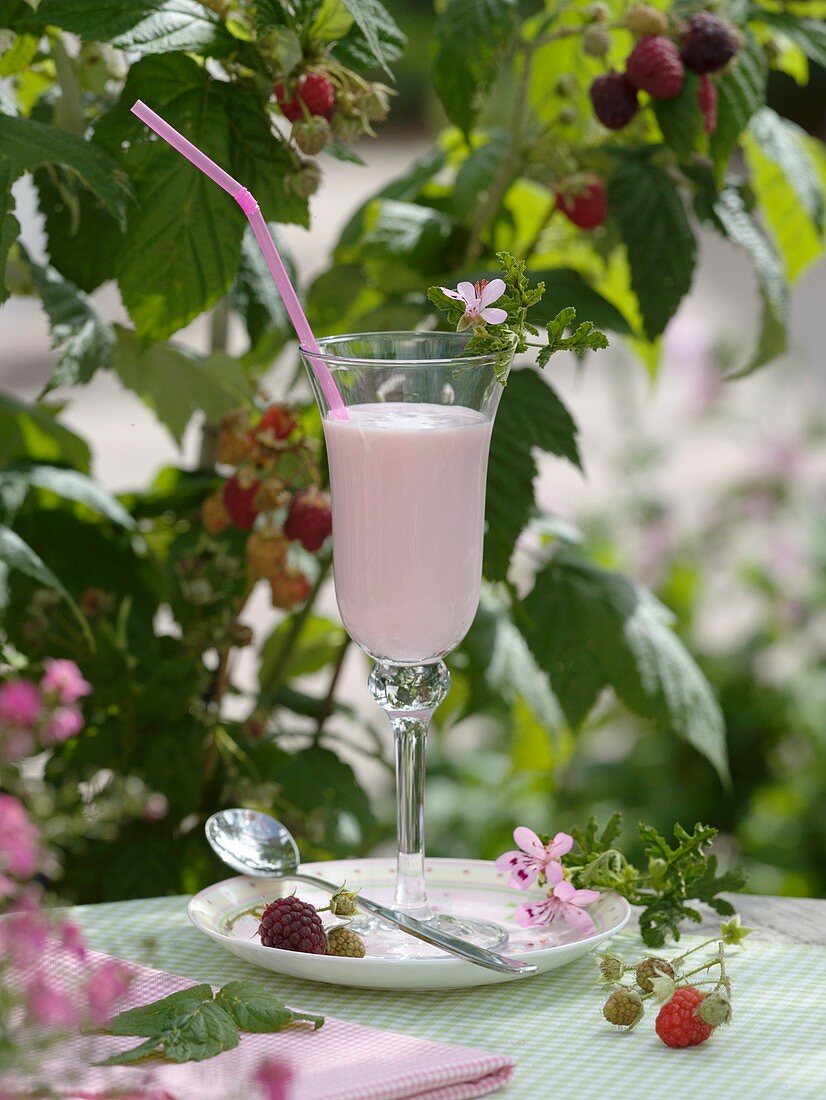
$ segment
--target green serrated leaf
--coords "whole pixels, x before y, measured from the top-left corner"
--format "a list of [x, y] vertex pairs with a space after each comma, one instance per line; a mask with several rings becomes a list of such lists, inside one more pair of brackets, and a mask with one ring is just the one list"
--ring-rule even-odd
[[749, 14], [753, 20], [780, 31], [800, 47], [807, 56], [821, 66], [826, 68], [826, 23], [819, 19], [800, 17], [797, 13], [765, 10], [762, 6], [754, 6]]
[[470, 130], [496, 74], [499, 54], [510, 42], [514, 33], [518, 7], [513, 0], [449, 0], [438, 15], [434, 26], [433, 83], [449, 118], [467, 134]]
[[581, 463], [577, 442], [577, 428], [569, 412], [548, 382], [531, 369], [511, 372], [497, 415], [492, 438], [486, 490], [486, 516], [487, 528], [484, 550], [484, 573], [490, 580], [500, 580], [506, 577], [514, 544], [530, 519], [534, 505], [533, 482], [537, 472], [533, 451], [537, 449], [566, 459], [579, 467]]
[[54, 411], [44, 405], [26, 404], [0, 392], [0, 466], [22, 461], [30, 460], [34, 462], [63, 463], [88, 472], [90, 464], [90, 451], [84, 440], [56, 421]]
[[31, 578], [41, 585], [58, 593], [66, 602], [75, 617], [91, 647], [95, 648], [88, 623], [71, 595], [57, 576], [45, 563], [42, 559], [15, 531], [4, 525], [0, 525], [0, 606], [4, 606], [7, 596], [6, 576], [9, 570], [15, 570]]
[[124, 1011], [116, 1016], [108, 1023], [106, 1030], [112, 1035], [149, 1037], [158, 1036], [162, 1032], [187, 1021], [194, 1013], [198, 1012], [204, 1003], [212, 1000], [212, 988], [205, 983], [184, 989], [152, 1003]]
[[456, 216], [460, 221], [469, 222], [475, 217], [478, 204], [490, 185], [506, 153], [510, 136], [506, 130], [498, 129], [485, 134], [482, 143], [472, 150], [459, 167], [453, 184], [451, 196], [451, 206]]
[[631, 326], [620, 310], [595, 290], [577, 270], [562, 268], [541, 268], [529, 271], [531, 278], [545, 283], [545, 292], [541, 301], [531, 308], [530, 319], [538, 325], [546, 325], [550, 322], [562, 303], [572, 306], [579, 316], [588, 318], [595, 326], [626, 335], [631, 335]]
[[400, 57], [406, 43], [406, 38], [387, 9], [377, 0], [341, 0], [356, 25], [340, 38], [335, 50], [336, 55], [343, 63], [352, 67], [371, 67], [377, 62], [391, 78], [390, 63]]
[[[178, 330], [220, 298], [228, 289], [238, 269], [245, 218], [240, 209], [222, 190], [164, 143], [150, 140], [148, 130], [127, 110], [136, 99], [144, 99], [220, 164], [231, 166], [232, 127], [227, 111], [225, 84], [212, 79], [207, 71], [181, 52], [143, 58], [132, 66], [118, 105], [98, 122], [95, 136], [126, 159], [137, 193], [137, 204], [131, 211], [117, 270], [122, 299], [140, 333], [160, 340]], [[124, 140], [132, 145], [124, 155], [119, 152]]]
[[702, 116], [697, 100], [699, 81], [698, 77], [687, 70], [683, 87], [679, 95], [669, 100], [652, 100], [653, 110], [665, 141], [680, 161], [688, 160], [695, 151], [702, 151], [707, 142], [705, 135]]
[[[290, 636], [293, 623], [289, 618], [282, 620], [262, 646], [259, 673], [259, 684], [262, 691], [272, 688], [277, 671], [279, 683], [319, 671], [332, 661], [346, 638], [346, 633], [340, 624], [319, 616], [309, 616], [305, 622], [297, 644], [291, 644]], [[287, 655], [285, 648], [290, 645], [287, 663], [282, 666], [282, 661]]]
[[724, 727], [721, 712], [701, 672], [670, 628], [668, 611], [648, 592], [619, 574], [604, 571], [567, 548], [558, 550], [547, 567], [537, 577], [535, 587], [522, 604], [519, 625], [538, 663], [550, 675], [552, 687], [571, 725], [578, 726], [586, 718], [605, 688], [610, 687], [631, 710], [662, 728], [681, 735], [710, 760], [724, 780], [728, 777]]
[[742, 198], [734, 189], [728, 188], [721, 192], [713, 207], [713, 215], [718, 226], [731, 241], [747, 250], [751, 255], [759, 280], [763, 305], [763, 319], [756, 349], [740, 374], [747, 374], [782, 354], [786, 346], [786, 324], [788, 300], [788, 289], [781, 260], [760, 228], [745, 208]]
[[115, 338], [114, 329], [100, 317], [87, 296], [73, 284], [67, 281], [53, 268], [33, 262], [21, 245], [21, 250], [48, 318], [52, 345], [59, 353], [59, 361], [44, 389], [44, 394], [59, 386], [87, 383], [98, 369], [110, 367]]
[[765, 103], [768, 69], [763, 51], [752, 34], [747, 34], [745, 43], [723, 75], [718, 84], [718, 110], [717, 125], [710, 139], [710, 149], [717, 172], [718, 180], [722, 179], [731, 156], [743, 131], [754, 114]]
[[0, 114], [0, 170], [4, 178], [12, 181], [27, 172], [31, 172], [45, 165], [59, 165], [72, 174], [101, 200], [105, 207], [120, 223], [123, 219], [125, 203], [128, 193], [126, 177], [113, 160], [97, 146], [63, 130], [29, 119]]
[[824, 226], [824, 193], [817, 167], [807, 148], [808, 136], [805, 131], [769, 108], [764, 106], [755, 114], [748, 127], [749, 136], [754, 139], [764, 156], [782, 170], [805, 212], [818, 233], [822, 233]]
[[185, 349], [166, 344], [145, 344], [135, 332], [116, 326], [116, 343], [113, 366], [124, 385], [135, 392], [156, 414], [179, 444], [192, 414], [200, 410], [212, 421], [218, 421], [224, 413], [249, 403], [252, 397], [250, 384], [239, 362], [224, 354], [216, 354], [204, 359]]
[[609, 199], [626, 247], [631, 273], [631, 285], [638, 300], [646, 334], [650, 340], [661, 334], [691, 286], [696, 262], [696, 243], [679, 193], [667, 172], [649, 161], [628, 158], [621, 161], [609, 179]]
[[197, 0], [42, 0], [36, 15], [42, 22], [76, 34], [88, 41], [111, 42], [114, 46], [138, 54], [161, 53], [182, 50], [209, 56], [222, 56], [232, 50], [235, 44], [221, 19]]
[[78, 471], [43, 465], [39, 465], [21, 469], [0, 470], [0, 491], [6, 486], [32, 487], [52, 492], [64, 499], [83, 504], [118, 525], [130, 529], [136, 527], [133, 518], [110, 492], [86, 475]]
[[[243, 316], [251, 346], [243, 358], [246, 365], [269, 366], [288, 340], [292, 338], [292, 328], [281, 298], [251, 228], [247, 227], [243, 238], [241, 261], [237, 277], [229, 296], [229, 306]], [[271, 224], [270, 229], [285, 265], [289, 265], [289, 254], [285, 242], [279, 238], [277, 227]]]
[[237, 1027], [231, 1016], [221, 1007], [209, 999], [203, 1002], [194, 1014], [182, 1024], [177, 1024], [162, 1033], [163, 1050], [166, 1057], [173, 1062], [201, 1061], [236, 1047], [240, 1040]]
[[365, 212], [364, 229], [357, 248], [341, 257], [346, 260], [391, 261], [423, 273], [443, 270], [446, 250], [456, 229], [456, 223], [446, 214], [421, 205], [386, 198], [373, 200]]
[[105, 1059], [92, 1064], [100, 1066], [130, 1065], [140, 1061], [156, 1053], [161, 1045], [161, 1041], [159, 1037], [148, 1039], [134, 1047], [112, 1055]]
[[15, 201], [11, 192], [12, 176], [9, 166], [4, 164], [0, 158], [0, 304], [7, 300], [9, 295], [5, 280], [6, 261], [10, 248], [19, 237], [20, 227], [14, 212], [15, 208]]
[[324, 1017], [292, 1012], [266, 987], [254, 981], [234, 981], [223, 986], [216, 996], [216, 1003], [230, 1015], [238, 1027], [248, 1032], [261, 1033], [271, 1033], [280, 1031], [296, 1021], [313, 1022], [316, 1031], [324, 1022]]

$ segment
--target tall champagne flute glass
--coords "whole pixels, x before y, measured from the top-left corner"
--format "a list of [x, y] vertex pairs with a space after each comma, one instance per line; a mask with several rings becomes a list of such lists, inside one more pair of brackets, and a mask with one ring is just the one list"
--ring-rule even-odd
[[[451, 678], [443, 660], [465, 637], [477, 610], [481, 580], [486, 476], [491, 432], [501, 390], [495, 375], [495, 357], [468, 355], [466, 334], [460, 333], [389, 332], [322, 338], [319, 352], [301, 349], [322, 415], [330, 472], [333, 520], [333, 564], [337, 601], [344, 624], [352, 639], [375, 661], [368, 685], [375, 700], [389, 715], [395, 738], [398, 849], [395, 908], [486, 946], [503, 943], [504, 933], [498, 925], [432, 911], [426, 895], [424, 856], [425, 741], [433, 712], [447, 694]], [[335, 418], [315, 378], [319, 358], [328, 366], [348, 410], [348, 419]]]

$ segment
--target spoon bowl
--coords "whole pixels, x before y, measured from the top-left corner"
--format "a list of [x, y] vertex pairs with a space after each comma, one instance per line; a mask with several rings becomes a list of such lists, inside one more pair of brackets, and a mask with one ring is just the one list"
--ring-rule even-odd
[[240, 808], [231, 808], [214, 813], [206, 822], [205, 833], [209, 844], [222, 861], [237, 872], [258, 877], [276, 878], [289, 876], [297, 870], [300, 860], [298, 845], [287, 827], [266, 813]]

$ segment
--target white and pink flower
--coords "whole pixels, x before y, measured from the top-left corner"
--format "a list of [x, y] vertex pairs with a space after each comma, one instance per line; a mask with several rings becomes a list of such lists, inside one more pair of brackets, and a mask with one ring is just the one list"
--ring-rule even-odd
[[537, 902], [523, 903], [517, 907], [516, 920], [522, 927], [537, 926], [549, 926], [561, 919], [580, 932], [593, 933], [596, 929], [593, 919], [584, 909], [599, 899], [600, 895], [599, 891], [587, 889], [576, 889], [569, 881], [565, 880], [562, 866], [557, 863], [548, 865], [545, 873], [551, 890], [548, 897]]
[[91, 692], [92, 686], [82, 675], [78, 666], [73, 660], [65, 659], [46, 658], [43, 663], [45, 672], [41, 682], [41, 689], [47, 693], [54, 693], [63, 706], [70, 706]]
[[558, 862], [573, 847], [573, 837], [563, 832], [557, 833], [548, 844], [544, 844], [533, 830], [523, 826], [515, 828], [513, 835], [514, 840], [520, 850], [507, 852], [500, 856], [496, 861], [497, 870], [510, 872], [509, 885], [521, 889], [527, 889], [534, 883], [541, 872], [547, 874], [549, 866], [555, 865], [561, 868]]
[[470, 327], [479, 328], [487, 324], [498, 325], [507, 320], [507, 311], [501, 308], [491, 306], [505, 293], [506, 285], [502, 279], [497, 278], [489, 282], [483, 279], [474, 283], [467, 281], [460, 282], [455, 290], [441, 287], [442, 292], [450, 298], [463, 304], [465, 308], [457, 326], [458, 330], [462, 331]]

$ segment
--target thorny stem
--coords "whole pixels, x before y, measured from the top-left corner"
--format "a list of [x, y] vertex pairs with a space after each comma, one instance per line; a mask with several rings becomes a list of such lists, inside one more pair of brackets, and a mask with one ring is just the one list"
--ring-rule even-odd
[[[226, 690], [229, 678], [230, 663], [233, 647], [231, 641], [221, 653], [206, 702], [215, 715], [216, 721], [220, 721], [220, 713], [221, 703]], [[211, 779], [214, 773], [217, 762], [218, 752], [218, 740], [213, 729], [205, 754], [203, 773], [205, 784]], [[247, 603], [254, 588], [254, 584], [249, 584], [234, 613], [230, 629], [237, 623]]]
[[319, 743], [325, 724], [332, 712], [335, 700], [335, 692], [342, 671], [343, 665], [352, 640], [346, 635], [337, 654], [326, 694], [319, 707], [316, 730], [313, 739], [313, 744]]
[[528, 107], [527, 97], [531, 71], [532, 55], [538, 43], [523, 43], [518, 47], [523, 55], [522, 68], [516, 88], [510, 130], [511, 136], [504, 157], [472, 224], [465, 255], [466, 262], [477, 258], [482, 250], [482, 236], [498, 210], [510, 186], [521, 167], [524, 154], [523, 139]]

